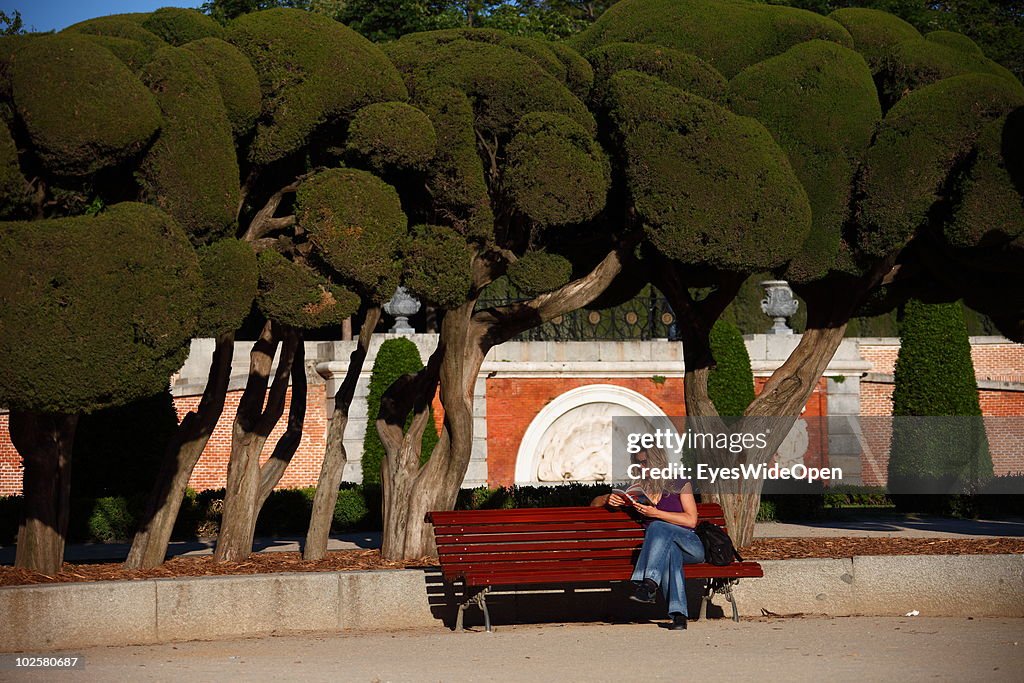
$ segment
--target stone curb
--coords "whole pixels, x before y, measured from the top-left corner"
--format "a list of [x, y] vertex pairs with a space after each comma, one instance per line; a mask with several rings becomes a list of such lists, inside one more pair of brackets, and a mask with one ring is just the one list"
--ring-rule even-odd
[[[450, 619], [453, 596], [445, 591], [437, 570], [386, 570], [312, 573], [290, 573], [0, 587], [0, 652], [65, 650], [85, 647], [247, 637], [279, 633], [328, 632], [431, 628], [444, 631], [442, 616]], [[734, 591], [741, 615], [760, 616], [762, 608], [779, 615], [798, 613], [829, 615], [901, 616], [914, 609], [928, 616], [969, 616], [1024, 617], [1024, 555], [968, 555], [960, 556], [861, 556], [844, 559], [763, 561], [764, 578], [742, 580]], [[571, 608], [589, 598], [598, 615], [617, 610], [607, 591], [564, 591], [540, 594], [519, 593], [504, 600], [497, 594], [491, 611], [498, 623], [541, 616], [556, 621], [573, 611], [551, 604], [565, 601]], [[547, 615], [537, 615], [537, 605], [548, 606]]]

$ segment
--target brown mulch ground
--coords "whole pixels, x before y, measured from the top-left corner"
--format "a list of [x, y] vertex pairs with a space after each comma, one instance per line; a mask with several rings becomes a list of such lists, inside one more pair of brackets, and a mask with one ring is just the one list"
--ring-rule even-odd
[[[202, 576], [298, 572], [361, 570], [436, 566], [436, 560], [431, 558], [407, 561], [388, 561], [381, 558], [378, 550], [345, 550], [331, 552], [322, 561], [304, 562], [299, 553], [291, 552], [254, 553], [246, 562], [215, 564], [210, 556], [176, 557], [157, 568], [146, 570], [126, 570], [118, 563], [75, 564], [65, 563], [61, 572], [54, 577], [11, 566], [0, 566], [0, 586], [11, 585], [110, 580], [124, 580]], [[857, 555], [948, 555], [971, 554], [1024, 554], [1024, 538], [993, 537], [984, 539], [874, 538], [835, 537], [831, 538], [757, 538], [743, 553], [745, 560], [762, 560], [813, 558], [845, 558]]]

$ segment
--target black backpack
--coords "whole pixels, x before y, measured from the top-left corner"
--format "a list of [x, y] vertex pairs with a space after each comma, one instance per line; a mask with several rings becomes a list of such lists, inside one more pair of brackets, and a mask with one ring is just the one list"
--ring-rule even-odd
[[694, 530], [704, 545], [705, 551], [705, 561], [710, 564], [718, 566], [730, 565], [734, 559], [742, 563], [743, 559], [735, 548], [731, 539], [724, 529], [717, 525], [707, 521], [701, 521]]

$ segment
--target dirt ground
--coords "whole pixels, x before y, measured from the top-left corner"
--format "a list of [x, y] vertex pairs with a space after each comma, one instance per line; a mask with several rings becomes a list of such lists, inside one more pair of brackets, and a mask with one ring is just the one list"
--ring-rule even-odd
[[[157, 568], [146, 570], [126, 570], [120, 563], [64, 564], [62, 571], [54, 577], [11, 566], [0, 566], [0, 585], [11, 585], [87, 581], [164, 578], [187, 576], [250, 574], [282, 572], [338, 571], [436, 566], [436, 560], [430, 558], [408, 561], [385, 561], [377, 549], [331, 551], [322, 561], [304, 562], [298, 552], [253, 553], [246, 561], [237, 563], [215, 563], [210, 556], [186, 556], [173, 558]], [[827, 538], [759, 538], [743, 551], [744, 560], [772, 560], [806, 558], [844, 558], [859, 555], [913, 555], [1024, 554], [1024, 538], [952, 538], [831, 537]]]

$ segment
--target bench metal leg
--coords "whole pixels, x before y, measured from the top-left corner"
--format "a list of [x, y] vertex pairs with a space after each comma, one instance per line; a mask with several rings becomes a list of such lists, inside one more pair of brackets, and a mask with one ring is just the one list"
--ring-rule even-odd
[[703, 619], [709, 619], [709, 608], [711, 603], [711, 599], [714, 594], [722, 594], [731, 603], [732, 609], [732, 618], [734, 622], [739, 622], [738, 609], [735, 596], [732, 589], [733, 585], [737, 583], [738, 579], [709, 579], [706, 584], [704, 594], [702, 597], [702, 605]]
[[492, 630], [489, 612], [486, 602], [486, 595], [492, 590], [492, 586], [488, 586], [483, 589], [459, 605], [458, 610], [456, 624], [456, 630], [465, 630], [463, 620], [464, 610], [471, 604], [476, 605], [484, 614], [486, 632], [490, 633]]

